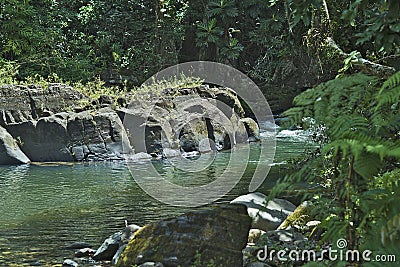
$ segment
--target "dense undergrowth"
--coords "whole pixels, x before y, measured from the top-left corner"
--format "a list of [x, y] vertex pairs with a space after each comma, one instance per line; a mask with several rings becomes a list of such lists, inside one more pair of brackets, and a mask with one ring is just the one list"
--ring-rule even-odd
[[[310, 193], [302, 192], [304, 199], [311, 200], [318, 208], [313, 211], [313, 216], [323, 223], [319, 226], [324, 230], [321, 242], [333, 242], [344, 237], [348, 242], [348, 249], [370, 250], [376, 253], [385, 253], [400, 256], [397, 249], [400, 244], [400, 168], [400, 116], [399, 112], [400, 88], [400, 71], [386, 80], [360, 73], [349, 76], [335, 79], [304, 92], [295, 98], [294, 107], [286, 111], [285, 115], [290, 119], [290, 124], [318, 130], [324, 138], [319, 138], [320, 146], [293, 168], [293, 172], [285, 177], [280, 183], [276, 191], [291, 188], [297, 183], [306, 181], [310, 184], [318, 186], [319, 191]], [[354, 265], [368, 264], [364, 262], [355, 262]]]

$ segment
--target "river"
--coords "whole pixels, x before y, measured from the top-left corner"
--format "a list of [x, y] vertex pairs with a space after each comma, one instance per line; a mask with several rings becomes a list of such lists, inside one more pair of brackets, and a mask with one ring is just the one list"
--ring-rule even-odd
[[[188, 208], [170, 206], [159, 202], [146, 194], [134, 181], [125, 163], [109, 163], [45, 164], [33, 164], [21, 166], [0, 166], [0, 266], [50, 266], [62, 263], [64, 259], [73, 257], [73, 252], [63, 249], [75, 241], [88, 242], [97, 248], [105, 238], [124, 227], [126, 221], [141, 225], [186, 212]], [[283, 176], [286, 161], [305, 152], [308, 143], [305, 133], [298, 131], [283, 131], [278, 134], [275, 160], [268, 176], [258, 191], [268, 194], [277, 179]], [[160, 160], [149, 163], [137, 162], [134, 167], [141, 170], [148, 168], [147, 164], [153, 164], [160, 174], [172, 176], [175, 181], [194, 181], [198, 183], [208, 183], [224, 170], [228, 160], [230, 151], [218, 152], [213, 164], [204, 171], [193, 173], [183, 173], [175, 170], [167, 160]], [[242, 194], [246, 194], [254, 170], [258, 163], [257, 157], [260, 145], [254, 142], [251, 147], [248, 166], [242, 178], [233, 190], [216, 202], [225, 203]], [[268, 138], [267, 134], [262, 138]]]

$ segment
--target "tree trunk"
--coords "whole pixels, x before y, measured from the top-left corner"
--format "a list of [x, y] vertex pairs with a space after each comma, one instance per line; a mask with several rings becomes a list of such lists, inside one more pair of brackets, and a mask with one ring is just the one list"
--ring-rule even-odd
[[[360, 71], [364, 72], [368, 74], [384, 78], [386, 79], [393, 75], [396, 71], [395, 68], [379, 64], [365, 59], [361, 57], [357, 57], [352, 61], [353, 67]], [[337, 52], [342, 59], [343, 60], [349, 57], [351, 55], [347, 53], [346, 53], [341, 49], [338, 46], [334, 40], [330, 37], [329, 36], [326, 40], [326, 44], [327, 46], [332, 48], [337, 51]]]

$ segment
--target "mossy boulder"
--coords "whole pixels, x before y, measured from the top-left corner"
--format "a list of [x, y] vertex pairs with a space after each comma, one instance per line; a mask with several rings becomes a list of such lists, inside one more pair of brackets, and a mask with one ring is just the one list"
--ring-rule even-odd
[[242, 249], [246, 246], [249, 229], [250, 229], [251, 221], [247, 214], [245, 206], [239, 205], [228, 205], [226, 206], [210, 207], [187, 213], [180, 216], [147, 225], [137, 232], [126, 248], [122, 253], [115, 267], [129, 267], [142, 264], [146, 262], [160, 262], [166, 266], [207, 266], [207, 264], [213, 264], [213, 266], [226, 266], [237, 267], [242, 266]]
[[311, 213], [313, 208], [315, 208], [312, 203], [308, 201], [305, 201], [299, 205], [294, 211], [293, 213], [288, 216], [287, 217], [278, 228], [279, 230], [283, 229], [287, 229], [289, 227], [294, 226], [299, 229], [305, 227], [306, 223], [312, 220], [312, 218], [309, 213]]

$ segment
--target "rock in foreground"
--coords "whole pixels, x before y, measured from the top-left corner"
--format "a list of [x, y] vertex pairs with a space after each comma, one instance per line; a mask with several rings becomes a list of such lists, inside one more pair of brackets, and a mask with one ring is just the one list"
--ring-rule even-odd
[[229, 205], [227, 206], [206, 208], [198, 211], [190, 212], [180, 216], [144, 226], [141, 230], [139, 230], [123, 252], [116, 265], [118, 267], [130, 267], [136, 264], [139, 265], [148, 262], [159, 262], [166, 266], [191, 266], [197, 264], [196, 266], [206, 266], [211, 263], [214, 266], [220, 266], [241, 267], [243, 263], [242, 249], [246, 246], [247, 242], [248, 232], [250, 228], [251, 221], [247, 214], [245, 206], [239, 205]]

